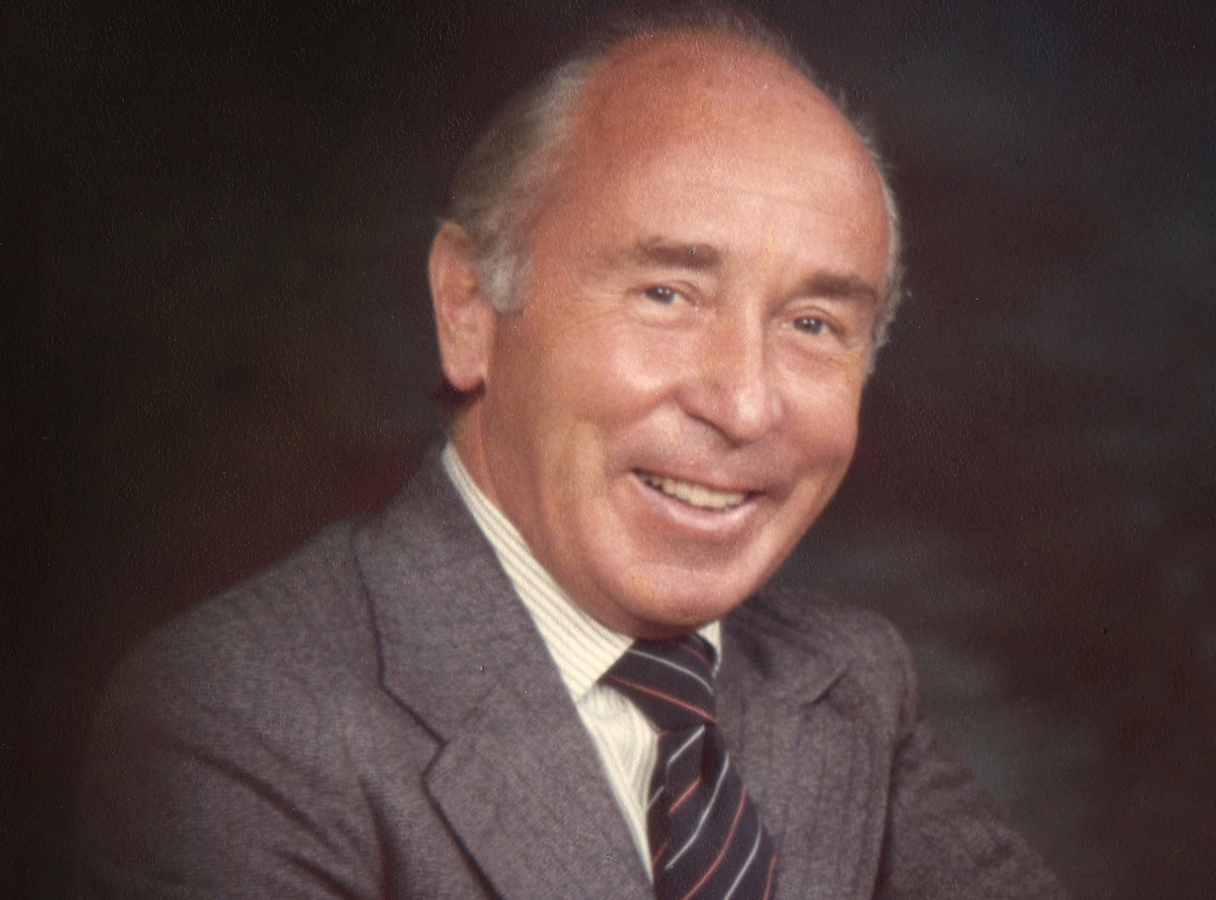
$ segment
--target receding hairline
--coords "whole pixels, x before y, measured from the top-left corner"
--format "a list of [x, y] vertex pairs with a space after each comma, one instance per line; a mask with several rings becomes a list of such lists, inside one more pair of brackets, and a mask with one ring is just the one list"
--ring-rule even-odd
[[[884, 183], [884, 171], [868, 139], [838, 102], [831, 97], [815, 79], [766, 46], [735, 34], [698, 31], [673, 31], [632, 37], [611, 48], [586, 74], [583, 84], [568, 110], [565, 133], [554, 143], [560, 153], [588, 126], [587, 118], [600, 108], [615, 111], [627, 120], [635, 118], [634, 110], [622, 111], [620, 105], [632, 102], [638, 95], [630, 92], [629, 80], [643, 73], [643, 81], [653, 81], [653, 86], [642, 85], [653, 98], [682, 89], [695, 91], [699, 80], [716, 92], [731, 88], [730, 81], [749, 95], [759, 98], [771, 90], [778, 95], [782, 114], [794, 103], [799, 107], [797, 113], [816, 117], [814, 131], [841, 139], [841, 154], [853, 154], [878, 184]], [[736, 111], [713, 99], [706, 107], [711, 113]], [[654, 104], [642, 103], [640, 109], [663, 105], [661, 100]]]
[[670, 56], [673, 68], [690, 56], [716, 61], [726, 56], [737, 55], [745, 64], [767, 63], [777, 70], [795, 75], [797, 81], [807, 85], [830, 102], [820, 85], [817, 76], [808, 65], [752, 37], [727, 31], [689, 26], [631, 35], [605, 47], [587, 71], [586, 86], [590, 86], [608, 70], [616, 66], [635, 64], [641, 58], [665, 53]]
[[614, 46], [585, 70], [583, 81], [567, 113], [569, 121], [564, 137], [567, 142], [587, 124], [587, 117], [597, 111], [616, 111], [626, 119], [647, 118], [655, 109], [664, 110], [664, 100], [684, 90], [694, 106], [702, 102], [711, 122], [719, 112], [734, 112], [717, 99], [724, 91], [741, 90], [758, 100], [772, 88], [803, 106], [824, 106], [830, 108], [854, 135], [855, 130], [838, 108], [813, 80], [765, 47], [735, 35], [693, 31], [678, 31], [634, 36]]
[[[886, 274], [880, 292], [883, 306], [893, 298], [889, 295], [897, 286], [898, 220], [881, 160], [867, 136], [803, 65], [799, 66], [770, 47], [744, 35], [700, 29], [677, 29], [631, 36], [611, 46], [585, 71], [583, 80], [566, 113], [563, 132], [549, 147], [553, 164], [543, 197], [537, 197], [529, 218], [532, 224], [543, 215], [548, 202], [579, 164], [578, 146], [594, 126], [590, 120], [614, 113], [624, 119], [634, 118], [634, 111], [620, 108], [634, 97], [629, 79], [655, 80], [653, 90], [657, 93], [694, 89], [696, 81], [724, 74], [747, 92], [768, 90], [770, 86], [791, 96], [801, 94], [798, 114], [816, 117], [815, 131], [832, 130], [831, 140], [840, 143], [840, 154], [865, 168], [864, 180], [877, 189], [875, 195], [884, 209], [889, 238]], [[657, 79], [667, 67], [673, 74], [673, 80]], [[711, 99], [710, 109], [720, 109], [720, 104]]]

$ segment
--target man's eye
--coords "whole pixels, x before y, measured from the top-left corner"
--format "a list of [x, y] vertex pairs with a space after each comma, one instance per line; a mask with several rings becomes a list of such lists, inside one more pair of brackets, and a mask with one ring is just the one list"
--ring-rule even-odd
[[809, 316], [803, 316], [794, 320], [793, 324], [795, 328], [801, 332], [813, 335], [819, 335], [825, 332], [828, 328], [827, 324], [821, 319]]
[[679, 293], [674, 289], [662, 286], [657, 286], [646, 289], [644, 293], [646, 297], [658, 303], [667, 304], [672, 304], [678, 299]]

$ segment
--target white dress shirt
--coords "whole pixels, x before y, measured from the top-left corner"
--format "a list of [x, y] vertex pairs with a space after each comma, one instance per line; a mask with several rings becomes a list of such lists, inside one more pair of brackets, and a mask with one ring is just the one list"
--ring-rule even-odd
[[[516, 528], [475, 484], [450, 443], [441, 455], [445, 470], [491, 547], [535, 624], [594, 743], [615, 799], [631, 831], [648, 874], [651, 870], [646, 823], [646, 800], [657, 753], [657, 731], [648, 718], [625, 696], [598, 680], [632, 644], [633, 638], [607, 628], [576, 605], [537, 560]], [[712, 644], [720, 662], [720, 626], [715, 620], [697, 632]]]

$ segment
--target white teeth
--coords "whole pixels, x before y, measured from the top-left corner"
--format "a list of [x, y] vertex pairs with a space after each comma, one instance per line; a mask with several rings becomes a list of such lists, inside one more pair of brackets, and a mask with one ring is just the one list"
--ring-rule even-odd
[[640, 472], [639, 474], [643, 481], [667, 494], [695, 507], [717, 510], [723, 510], [735, 507], [743, 503], [747, 495], [739, 492], [727, 492], [714, 490], [704, 486], [648, 473]]

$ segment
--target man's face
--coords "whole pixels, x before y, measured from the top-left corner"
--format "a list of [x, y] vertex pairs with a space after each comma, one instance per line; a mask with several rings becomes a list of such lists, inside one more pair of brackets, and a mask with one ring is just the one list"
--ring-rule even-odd
[[485, 362], [485, 391], [457, 432], [457, 443], [476, 480], [520, 530], [543, 565], [582, 607], [608, 626], [639, 636], [664, 638], [726, 614], [768, 579], [837, 490], [852, 456], [872, 331], [887, 264], [888, 224], [877, 173], [853, 131], [830, 103], [788, 68], [751, 48], [710, 39], [691, 44], [663, 38], [619, 53], [583, 95], [562, 173], [530, 233], [530, 265], [520, 313], [498, 318]]

